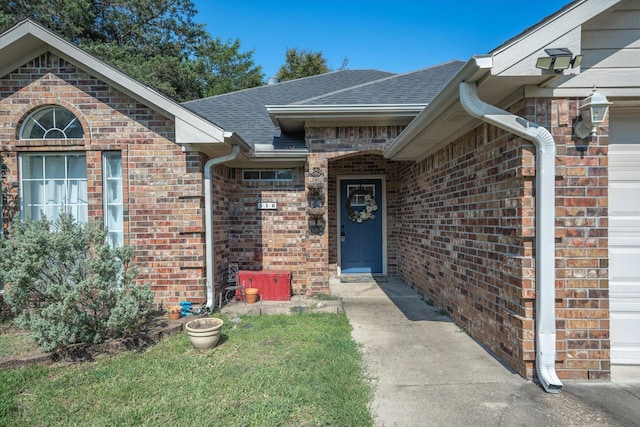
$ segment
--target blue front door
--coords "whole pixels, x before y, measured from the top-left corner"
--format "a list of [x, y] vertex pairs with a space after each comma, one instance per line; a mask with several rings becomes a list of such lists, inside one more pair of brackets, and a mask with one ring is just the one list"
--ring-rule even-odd
[[340, 181], [341, 210], [340, 217], [341, 273], [383, 273], [383, 262], [382, 227], [383, 221], [382, 190], [381, 179], [349, 179]]

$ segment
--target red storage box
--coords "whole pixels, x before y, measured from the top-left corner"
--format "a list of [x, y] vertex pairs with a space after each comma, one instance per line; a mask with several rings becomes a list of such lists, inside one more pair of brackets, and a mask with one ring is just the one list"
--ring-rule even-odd
[[268, 301], [289, 301], [291, 298], [291, 271], [283, 270], [270, 270], [254, 271], [242, 270], [238, 272], [237, 280], [237, 284], [246, 288], [257, 288], [260, 290], [259, 295], [261, 300]]

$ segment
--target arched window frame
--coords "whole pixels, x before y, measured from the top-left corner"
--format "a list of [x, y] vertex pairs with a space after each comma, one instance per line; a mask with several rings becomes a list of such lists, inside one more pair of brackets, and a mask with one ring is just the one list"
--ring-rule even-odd
[[80, 139], [84, 137], [84, 130], [80, 121], [76, 115], [68, 109], [58, 105], [48, 105], [37, 109], [29, 114], [22, 124], [19, 135], [20, 139]]

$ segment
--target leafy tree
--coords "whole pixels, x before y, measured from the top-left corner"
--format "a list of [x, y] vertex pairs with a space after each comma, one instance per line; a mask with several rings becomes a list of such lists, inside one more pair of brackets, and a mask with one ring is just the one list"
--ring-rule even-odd
[[240, 53], [240, 43], [237, 39], [233, 42], [228, 41], [224, 43], [218, 38], [205, 41], [200, 49], [200, 66], [204, 68], [201, 73], [205, 79], [205, 85], [204, 96], [212, 96], [252, 87], [261, 86], [264, 79], [261, 67], [255, 67], [252, 58], [253, 50], [244, 53]]
[[53, 223], [44, 218], [38, 221], [15, 222], [12, 226], [8, 238], [0, 240], [0, 275], [5, 281], [5, 300], [17, 315], [16, 324], [29, 330], [31, 338], [45, 351], [62, 350], [73, 343], [98, 343], [112, 337], [123, 336], [135, 332], [150, 310], [153, 297], [148, 285], [138, 286], [134, 283], [136, 268], [132, 265], [133, 251], [131, 247], [111, 248], [106, 241], [107, 231], [101, 224], [95, 223], [80, 225], [69, 215], [63, 214]]
[[225, 44], [214, 38], [205, 30], [204, 25], [194, 21], [197, 12], [191, 0], [11, 0], [0, 3], [0, 27], [4, 28], [22, 19], [31, 18], [70, 41], [94, 54], [142, 82], [179, 101], [184, 101], [220, 92], [221, 88], [241, 89], [261, 85], [263, 78], [261, 67], [255, 66], [252, 58], [253, 52], [239, 53], [240, 41]]
[[327, 60], [322, 56], [322, 52], [313, 52], [306, 50], [301, 50], [297, 48], [287, 49], [285, 56], [285, 64], [281, 66], [276, 75], [281, 81], [291, 80], [326, 73], [330, 71], [327, 65]]

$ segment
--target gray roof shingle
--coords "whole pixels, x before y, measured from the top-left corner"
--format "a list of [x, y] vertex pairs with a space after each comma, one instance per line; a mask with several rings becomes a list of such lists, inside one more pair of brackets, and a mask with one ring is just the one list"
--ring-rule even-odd
[[465, 64], [461, 61], [452, 61], [447, 63], [407, 73], [392, 76], [371, 82], [301, 101], [296, 104], [313, 105], [339, 105], [344, 104], [351, 105], [374, 104], [428, 104], [439, 93], [450, 80]]
[[436, 95], [464, 64], [460, 61], [453, 61], [444, 64], [404, 74], [397, 74], [375, 70], [342, 70], [295, 80], [243, 90], [187, 102], [182, 105], [226, 130], [233, 131], [258, 150], [269, 148], [304, 148], [303, 135], [283, 135], [271, 120], [264, 105], [342, 105], [365, 104], [426, 104]]

